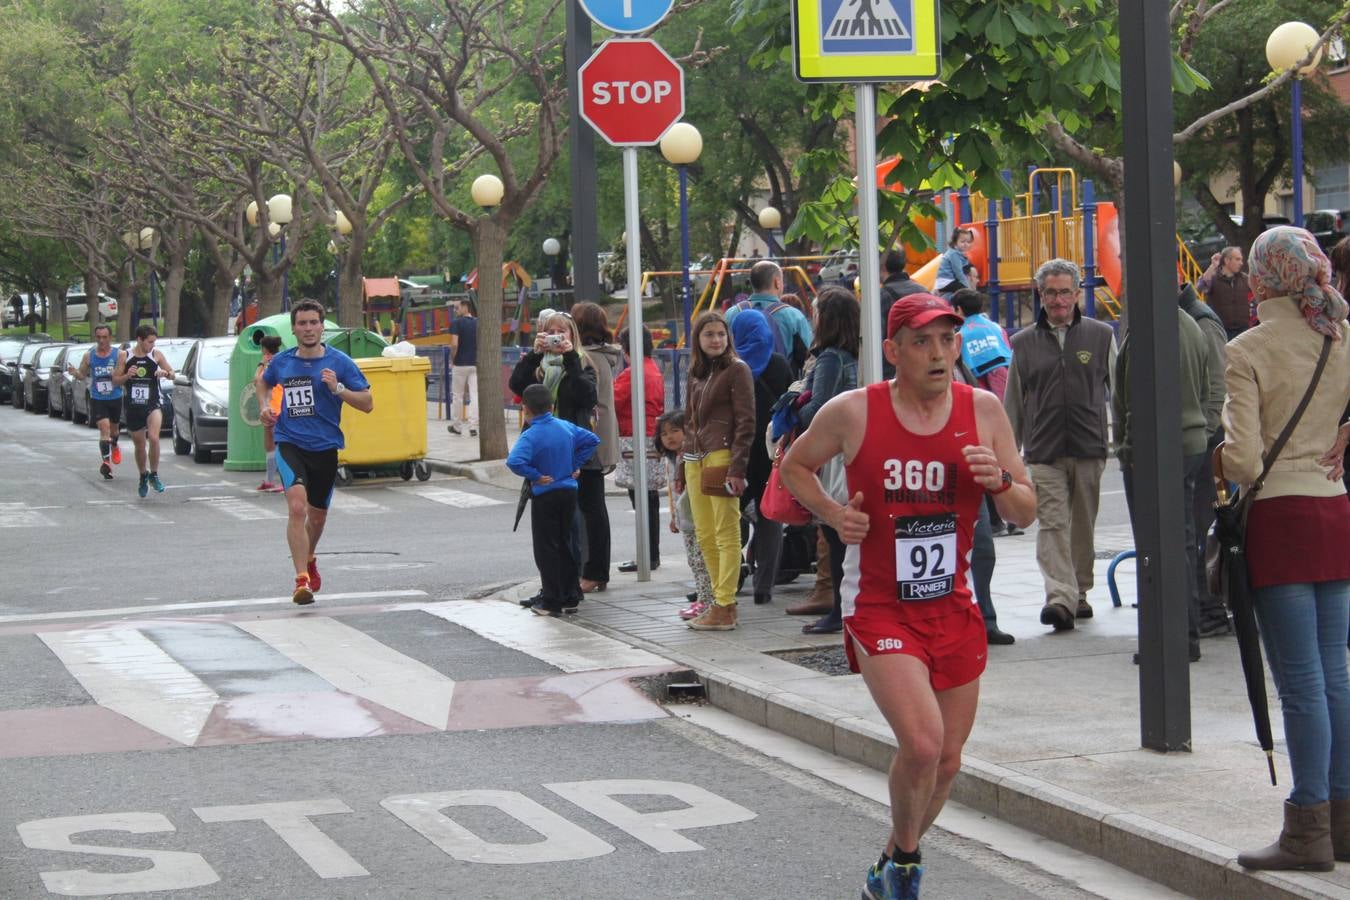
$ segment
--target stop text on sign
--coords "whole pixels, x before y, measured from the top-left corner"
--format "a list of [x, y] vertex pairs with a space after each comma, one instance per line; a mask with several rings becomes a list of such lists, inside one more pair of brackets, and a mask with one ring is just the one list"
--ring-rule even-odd
[[672, 94], [674, 87], [670, 81], [614, 81], [610, 82], [597, 82], [592, 85], [592, 98], [595, 105], [606, 105], [612, 101], [620, 104], [631, 103], [638, 104], [659, 103]]

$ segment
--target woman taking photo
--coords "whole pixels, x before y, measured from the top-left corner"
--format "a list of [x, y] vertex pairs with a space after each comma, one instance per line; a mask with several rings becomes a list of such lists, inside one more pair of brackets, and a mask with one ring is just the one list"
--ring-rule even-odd
[[1350, 393], [1350, 328], [1346, 326], [1347, 303], [1329, 282], [1330, 266], [1310, 232], [1285, 225], [1262, 233], [1250, 253], [1250, 277], [1261, 325], [1243, 332], [1228, 344], [1221, 476], [1251, 490], [1278, 435], [1287, 427], [1312, 381], [1319, 357], [1329, 340], [1329, 355], [1314, 393], [1251, 503], [1246, 536], [1248, 575], [1264, 648], [1281, 703], [1293, 788], [1284, 805], [1284, 827], [1277, 842], [1263, 849], [1239, 854], [1238, 863], [1249, 868], [1331, 870], [1336, 859], [1350, 862], [1350, 682], [1347, 678], [1346, 638], [1350, 620], [1350, 555], [1344, 551], [1345, 536], [1350, 533], [1350, 506], [1341, 477], [1341, 462], [1350, 428], [1342, 423]]
[[[532, 349], [521, 358], [515, 367], [509, 381], [510, 390], [519, 396], [532, 384], [543, 384], [550, 389], [554, 399], [554, 415], [584, 428], [593, 429], [596, 403], [596, 370], [588, 356], [581, 348], [580, 337], [572, 317], [564, 312], [549, 312], [541, 316]], [[574, 552], [580, 560], [584, 552], [579, 529], [575, 528], [571, 539]]]
[[736, 628], [737, 615], [735, 595], [740, 568], [739, 495], [744, 491], [755, 420], [753, 376], [748, 366], [735, 355], [725, 317], [711, 310], [700, 315], [693, 325], [683, 455], [676, 477], [676, 491], [688, 490], [697, 538], [713, 583], [714, 603], [707, 611], [687, 623], [693, 630], [726, 631]]
[[[860, 347], [860, 310], [858, 301], [850, 291], [837, 287], [828, 287], [821, 291], [815, 302], [815, 340], [812, 352], [816, 359], [807, 388], [811, 399], [798, 410], [800, 429], [806, 430], [817, 412], [834, 396], [857, 387], [857, 357]], [[830, 634], [842, 631], [841, 585], [845, 552], [845, 546], [835, 530], [822, 523], [820, 527], [829, 548], [828, 554], [833, 603], [833, 608], [816, 622], [803, 626], [802, 631], [808, 634]], [[842, 466], [842, 458], [829, 464]]]

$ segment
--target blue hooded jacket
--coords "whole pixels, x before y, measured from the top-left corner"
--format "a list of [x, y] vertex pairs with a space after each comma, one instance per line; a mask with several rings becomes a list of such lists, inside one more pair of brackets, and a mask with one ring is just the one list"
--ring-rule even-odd
[[775, 348], [774, 327], [763, 313], [756, 309], [747, 309], [741, 311], [731, 323], [732, 337], [736, 353], [750, 368], [754, 377], [758, 378], [767, 366]]

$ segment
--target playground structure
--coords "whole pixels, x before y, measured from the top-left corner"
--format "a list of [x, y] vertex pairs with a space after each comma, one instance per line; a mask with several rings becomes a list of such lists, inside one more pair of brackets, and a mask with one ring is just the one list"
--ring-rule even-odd
[[[990, 300], [991, 316], [1012, 328], [1019, 324], [1021, 309], [1038, 310], [1033, 273], [1047, 260], [1058, 257], [1074, 261], [1082, 271], [1086, 316], [1119, 319], [1123, 310], [1124, 296], [1117, 209], [1113, 203], [1096, 201], [1091, 180], [1083, 180], [1081, 198], [1076, 174], [1072, 169], [1030, 167], [1026, 192], [994, 202], [963, 188], [958, 192], [954, 227], [970, 228], [976, 239], [968, 255]], [[1178, 279], [1194, 282], [1203, 271], [1178, 236]], [[940, 259], [935, 255], [910, 275], [932, 291]], [[901, 188], [884, 180], [897, 161], [891, 160], [877, 167], [877, 185], [891, 191]]]
[[[364, 278], [363, 283], [363, 305], [365, 326], [392, 341], [403, 339], [420, 346], [448, 345], [450, 325], [454, 318], [454, 304], [461, 299], [477, 300], [476, 291], [449, 293], [440, 292], [404, 297], [398, 278]], [[503, 307], [502, 335], [504, 344], [515, 344], [532, 332], [533, 328], [530, 312], [532, 277], [517, 261], [506, 261], [502, 267]], [[477, 285], [477, 270], [468, 278], [471, 289]]]

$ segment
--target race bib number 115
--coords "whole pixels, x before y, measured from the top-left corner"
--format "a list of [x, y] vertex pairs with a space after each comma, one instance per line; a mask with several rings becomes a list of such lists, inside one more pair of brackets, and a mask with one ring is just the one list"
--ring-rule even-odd
[[309, 417], [315, 415], [314, 402], [314, 389], [312, 379], [308, 377], [297, 377], [283, 381], [283, 401], [286, 414], [290, 417]]
[[897, 598], [902, 602], [927, 601], [947, 596], [954, 591], [957, 559], [956, 514], [942, 515], [903, 517], [895, 519], [895, 542], [897, 585]]

